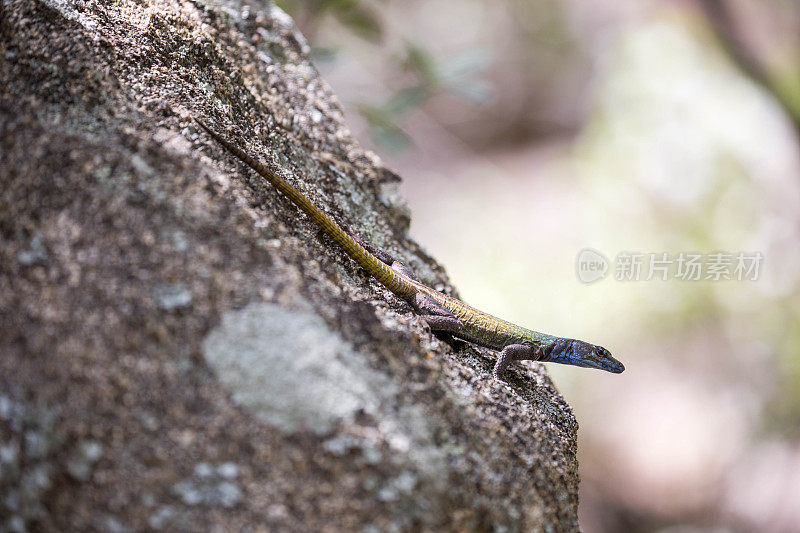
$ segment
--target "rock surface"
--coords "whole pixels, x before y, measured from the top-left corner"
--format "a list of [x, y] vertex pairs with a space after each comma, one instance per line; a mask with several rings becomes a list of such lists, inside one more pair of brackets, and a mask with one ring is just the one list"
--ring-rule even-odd
[[188, 120], [189, 113], [202, 117], [248, 151], [272, 162], [312, 199], [372, 243], [398, 256], [424, 281], [452, 293], [442, 269], [406, 236], [410, 216], [395, 190], [398, 179], [351, 138], [334, 95], [309, 62], [307, 44], [284, 13], [268, 3], [21, 0], [0, 2], [0, 522], [0, 530], [236, 530], [243, 529], [556, 531], [577, 529], [576, 421], [539, 364], [517, 365], [507, 385], [491, 380], [492, 355], [457, 341], [436, 338], [408, 308], [368, 277], [287, 202], [227, 155]]

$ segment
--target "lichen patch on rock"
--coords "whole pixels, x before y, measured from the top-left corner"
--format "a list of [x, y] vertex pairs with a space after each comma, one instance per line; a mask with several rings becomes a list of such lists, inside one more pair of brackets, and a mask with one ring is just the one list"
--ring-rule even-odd
[[336, 332], [331, 330], [318, 315], [308, 311], [289, 310], [275, 304], [253, 303], [240, 310], [225, 313], [219, 326], [211, 330], [203, 342], [203, 352], [206, 360], [236, 403], [247, 409], [264, 422], [284, 432], [310, 431], [319, 434], [329, 433], [340, 421], [352, 419], [359, 410], [376, 413], [378, 386], [387, 387], [387, 380], [368, 368], [364, 357], [358, 353]]

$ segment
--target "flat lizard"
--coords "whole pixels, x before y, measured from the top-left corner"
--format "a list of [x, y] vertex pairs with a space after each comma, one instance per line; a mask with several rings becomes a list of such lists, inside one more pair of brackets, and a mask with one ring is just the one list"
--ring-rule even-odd
[[456, 337], [499, 352], [493, 371], [494, 378], [502, 381], [509, 365], [514, 361], [527, 360], [558, 363], [605, 370], [614, 373], [623, 373], [624, 365], [613, 357], [605, 348], [578, 340], [558, 337], [529, 330], [476, 309], [457, 299], [442, 293], [415, 280], [404, 266], [385, 252], [368, 245], [344, 230], [334, 219], [319, 208], [306, 196], [269, 168], [226, 140], [195, 117], [195, 122], [228, 151], [255, 171], [297, 206], [351, 258], [386, 288], [405, 301], [426, 321], [432, 331], [448, 333]]

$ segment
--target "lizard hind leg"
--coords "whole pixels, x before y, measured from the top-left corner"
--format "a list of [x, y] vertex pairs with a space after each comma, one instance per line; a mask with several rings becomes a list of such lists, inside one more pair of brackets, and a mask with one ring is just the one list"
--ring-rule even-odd
[[446, 307], [438, 302], [433, 298], [421, 292], [416, 292], [411, 298], [409, 302], [418, 313], [423, 316], [430, 315], [456, 318], [454, 314]]
[[399, 263], [391, 254], [386, 251], [371, 244], [365, 243], [364, 241], [360, 241], [360, 243], [367, 251], [373, 255], [379, 260], [384, 263], [393, 267], [395, 263]]
[[425, 294], [418, 292], [413, 295], [409, 302], [417, 312], [426, 322], [433, 331], [450, 333], [456, 335], [461, 332], [463, 328], [463, 324], [451, 311], [431, 297]]
[[391, 263], [390, 263], [392, 270], [410, 279], [415, 280], [415, 279], [410, 270], [403, 264], [399, 261], [395, 260]]
[[360, 245], [366, 250], [380, 261], [391, 266], [398, 261], [392, 255], [381, 248], [368, 243], [358, 236], [357, 232], [353, 231], [351, 227], [339, 217], [334, 215], [333, 217], [336, 223]]
[[462, 329], [463, 325], [460, 320], [454, 317], [443, 316], [439, 315], [421, 315], [421, 318], [424, 319], [432, 331], [448, 333], [457, 335]]

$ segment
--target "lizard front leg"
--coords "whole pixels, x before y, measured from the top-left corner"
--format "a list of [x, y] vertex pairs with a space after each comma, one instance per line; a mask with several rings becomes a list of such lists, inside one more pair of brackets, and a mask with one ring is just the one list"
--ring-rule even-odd
[[494, 378], [500, 381], [505, 381], [504, 376], [509, 365], [513, 362], [519, 360], [536, 359], [535, 349], [529, 345], [521, 344], [512, 344], [505, 347], [499, 352], [497, 360], [493, 370]]

